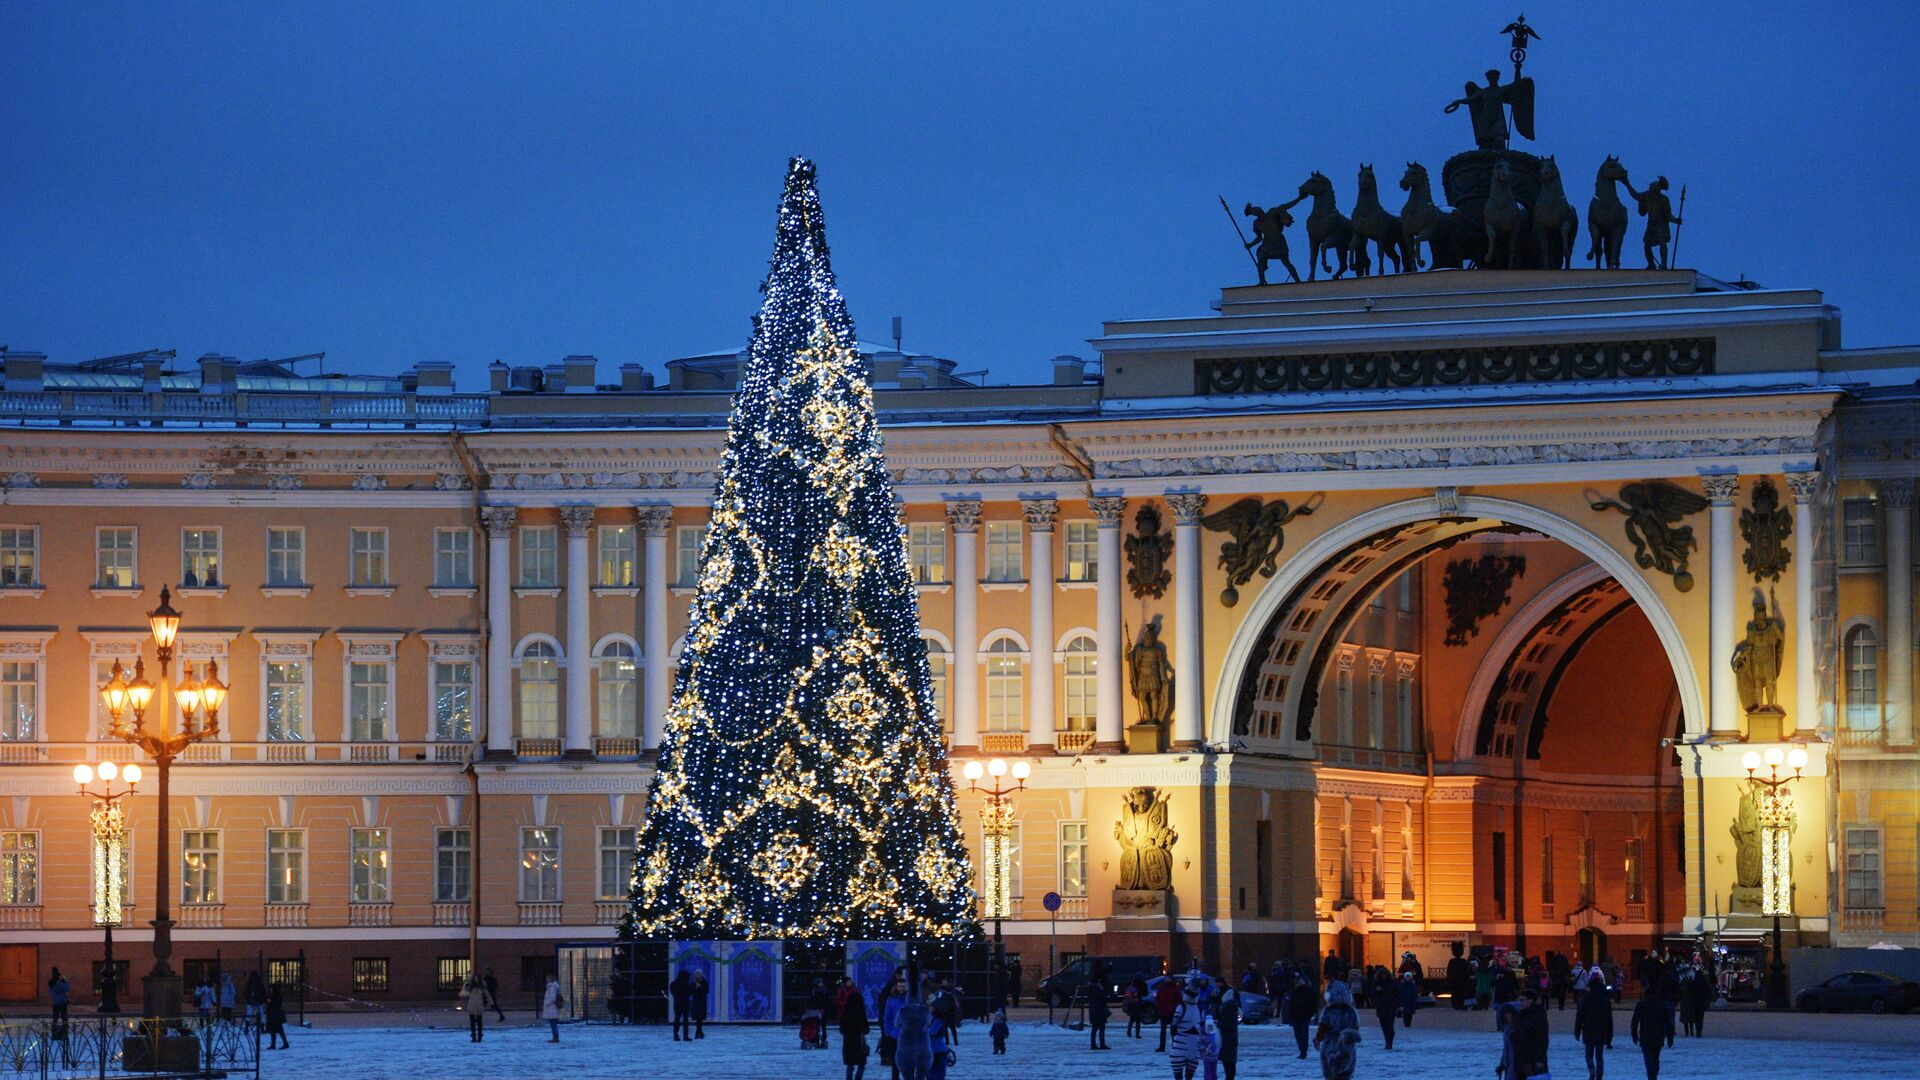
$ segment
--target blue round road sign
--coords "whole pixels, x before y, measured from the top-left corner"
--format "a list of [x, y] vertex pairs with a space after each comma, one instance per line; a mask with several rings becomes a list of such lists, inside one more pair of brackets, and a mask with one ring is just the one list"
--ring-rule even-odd
[[1063, 902], [1061, 896], [1056, 892], [1047, 892], [1042, 899], [1043, 906], [1050, 912], [1057, 912], [1061, 907]]

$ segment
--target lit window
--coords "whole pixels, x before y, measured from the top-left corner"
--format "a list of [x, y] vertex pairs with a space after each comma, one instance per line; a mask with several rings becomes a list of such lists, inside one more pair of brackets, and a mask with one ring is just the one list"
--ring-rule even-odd
[[1844, 652], [1846, 675], [1846, 720], [1848, 729], [1860, 731], [1876, 731], [1881, 728], [1883, 717], [1878, 675], [1878, 640], [1872, 628], [1862, 625], [1853, 627], [1846, 635]]
[[1540, 875], [1542, 904], [1551, 908], [1555, 903], [1553, 868], [1553, 837], [1547, 836], [1542, 838], [1542, 846]]
[[350, 545], [351, 559], [349, 583], [351, 587], [380, 588], [388, 585], [387, 530], [383, 528], [350, 528]]
[[559, 902], [559, 829], [551, 827], [521, 829], [520, 898], [522, 902]]
[[357, 993], [383, 993], [388, 991], [390, 986], [389, 962], [387, 958], [355, 958], [353, 962], [352, 975], [353, 990]]
[[390, 870], [389, 830], [382, 828], [355, 828], [350, 831], [351, 901], [355, 903], [387, 903], [390, 899]]
[[39, 904], [39, 833], [30, 831], [0, 831], [0, 905], [33, 906]]
[[268, 741], [302, 741], [308, 737], [307, 661], [302, 658], [264, 663], [264, 680], [265, 736]]
[[38, 585], [38, 527], [0, 527], [0, 587], [32, 587]]
[[520, 563], [519, 586], [529, 588], [557, 588], [557, 528], [550, 526], [527, 526], [519, 529], [520, 547]]
[[948, 581], [946, 565], [946, 530], [943, 525], [931, 523], [917, 523], [909, 525], [909, 560], [914, 579], [919, 584], [943, 584]]
[[96, 529], [96, 575], [94, 588], [134, 588], [137, 583], [137, 530], [131, 526]]
[[436, 856], [435, 901], [439, 903], [465, 903], [471, 899], [472, 874], [472, 844], [471, 831], [466, 828], [444, 828], [436, 830]]
[[1645, 903], [1642, 873], [1642, 842], [1638, 837], [1626, 840], [1624, 866], [1626, 882], [1626, 902], [1631, 903]]
[[635, 527], [630, 525], [601, 526], [597, 529], [598, 549], [598, 585], [608, 587], [634, 587], [637, 580], [637, 544]]
[[1094, 581], [1097, 577], [1097, 527], [1093, 521], [1070, 521], [1065, 523], [1064, 535], [1065, 581]]
[[218, 587], [222, 581], [221, 529], [216, 528], [188, 528], [182, 530], [182, 566], [180, 584], [183, 588], [205, 587], [209, 588]]
[[349, 704], [349, 737], [351, 741], [383, 741], [389, 739], [392, 663], [384, 661], [356, 662], [349, 664], [350, 695]]
[[1015, 582], [1023, 580], [1021, 544], [1022, 528], [1018, 522], [987, 522], [986, 529], [987, 571], [984, 580], [991, 582]]
[[708, 530], [707, 526], [683, 526], [676, 530], [676, 573], [675, 584], [679, 587], [694, 587], [697, 582], [703, 548]]
[[38, 663], [34, 661], [0, 661], [0, 741], [34, 741], [37, 737]]
[[520, 733], [522, 738], [556, 738], [559, 734], [559, 681], [558, 654], [553, 646], [545, 642], [537, 641], [528, 644], [523, 651], [518, 664], [520, 681]]
[[1845, 908], [1852, 910], [1877, 910], [1883, 908], [1881, 850], [1881, 832], [1878, 826], [1847, 826], [1844, 830], [1845, 860]]
[[472, 530], [464, 528], [445, 528], [435, 530], [435, 587], [453, 589], [470, 588], [474, 585], [472, 556], [473, 540]]
[[603, 738], [633, 738], [638, 730], [637, 659], [634, 648], [624, 641], [612, 641], [602, 651], [596, 665], [599, 732]]
[[466, 661], [435, 661], [433, 665], [434, 721], [434, 740], [445, 742], [467, 742], [473, 739], [473, 708], [474, 664]]
[[1014, 640], [1002, 637], [987, 648], [986, 678], [987, 694], [987, 732], [1008, 733], [1025, 731], [1023, 710], [1024, 688], [1023, 664], [1020, 647]]
[[297, 904], [306, 902], [305, 873], [305, 831], [296, 829], [268, 829], [267, 834], [267, 902], [271, 904]]
[[1061, 872], [1060, 891], [1063, 896], [1082, 897], [1087, 896], [1088, 824], [1083, 822], [1061, 822], [1060, 827], [1060, 860]]
[[932, 691], [932, 707], [945, 732], [951, 735], [952, 723], [948, 701], [949, 667], [950, 656], [940, 643], [932, 639], [923, 639], [926, 648]]
[[1097, 701], [1097, 647], [1093, 638], [1084, 635], [1074, 638], [1068, 645], [1064, 654], [1064, 690], [1065, 702], [1064, 731], [1085, 732], [1094, 730]]
[[267, 587], [300, 587], [305, 585], [304, 528], [269, 528], [267, 536]]
[[1594, 842], [1591, 837], [1583, 837], [1579, 843], [1578, 861], [1580, 902], [1582, 907], [1590, 907], [1595, 903]]
[[212, 905], [221, 903], [220, 881], [221, 837], [217, 830], [183, 830], [181, 836], [182, 858], [180, 901], [184, 904]]
[[436, 989], [443, 992], [457, 992], [462, 989], [471, 970], [471, 958], [463, 956], [458, 957], [439, 957], [436, 961]]
[[1849, 498], [1842, 501], [1843, 563], [1849, 565], [1877, 565], [1880, 561], [1878, 529], [1878, 508], [1874, 500], [1867, 498]]
[[598, 898], [602, 901], [625, 901], [629, 895], [632, 871], [637, 858], [637, 829], [630, 827], [604, 827], [599, 830], [599, 889]]

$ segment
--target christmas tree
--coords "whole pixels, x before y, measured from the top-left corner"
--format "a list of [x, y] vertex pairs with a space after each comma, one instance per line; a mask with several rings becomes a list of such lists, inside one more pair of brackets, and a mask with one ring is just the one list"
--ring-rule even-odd
[[848, 313], [832, 274], [811, 162], [790, 162], [775, 246], [746, 371], [735, 397], [690, 622], [640, 842], [630, 902], [630, 930], [640, 937], [865, 940], [951, 937], [972, 926], [972, 877], [957, 818], [911, 580], [872, 397]]

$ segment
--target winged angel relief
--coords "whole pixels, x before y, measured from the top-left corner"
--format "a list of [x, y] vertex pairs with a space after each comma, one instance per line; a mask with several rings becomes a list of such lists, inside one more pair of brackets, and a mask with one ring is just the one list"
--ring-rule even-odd
[[1297, 517], [1310, 515], [1324, 500], [1324, 495], [1316, 494], [1297, 507], [1282, 499], [1264, 504], [1256, 497], [1245, 498], [1201, 519], [1200, 524], [1208, 530], [1228, 533], [1231, 538], [1221, 546], [1219, 565], [1227, 572], [1227, 583], [1221, 594], [1222, 604], [1232, 608], [1239, 599], [1238, 587], [1246, 584], [1256, 572], [1267, 579], [1275, 575], [1277, 559], [1284, 545], [1284, 527]]

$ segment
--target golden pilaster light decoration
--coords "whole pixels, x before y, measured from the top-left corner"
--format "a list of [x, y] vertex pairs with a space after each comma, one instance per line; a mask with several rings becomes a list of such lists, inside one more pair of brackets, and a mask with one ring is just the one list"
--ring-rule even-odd
[[[123, 924], [125, 915], [122, 888], [127, 878], [126, 856], [128, 827], [120, 799], [134, 793], [143, 772], [136, 763], [121, 767], [105, 759], [97, 765], [77, 764], [72, 772], [81, 797], [93, 801], [89, 816], [92, 841], [94, 923], [104, 931], [104, 964], [98, 1012], [117, 1013], [118, 973], [113, 954], [112, 930]], [[125, 686], [116, 661], [113, 677]], [[116, 778], [126, 786], [117, 792], [112, 789]], [[97, 777], [102, 787], [97, 792], [90, 787]]]
[[[969, 760], [962, 770], [971, 790], [986, 796], [981, 809], [983, 832], [982, 859], [982, 917], [993, 920], [996, 970], [1004, 970], [1003, 920], [1012, 914], [1011, 882], [1014, 856], [1012, 837], [1015, 820], [1011, 796], [1024, 788], [1032, 767], [1027, 761], [1007, 762], [996, 756], [983, 765], [979, 760]], [[983, 776], [991, 776], [991, 786], [981, 786]], [[1004, 782], [1010, 774], [1013, 780], [1011, 787]]]
[[[1803, 748], [1795, 747], [1788, 753], [1774, 746], [1763, 753], [1749, 750], [1741, 760], [1751, 782], [1759, 788], [1756, 811], [1762, 834], [1762, 915], [1789, 917], [1792, 913], [1792, 870], [1790, 844], [1794, 823], [1794, 804], [1787, 785], [1799, 780], [1808, 762], [1808, 755]], [[1784, 777], [1778, 772], [1783, 763], [1793, 770], [1793, 775]], [[1757, 775], [1763, 763], [1768, 770], [1765, 776]]]

